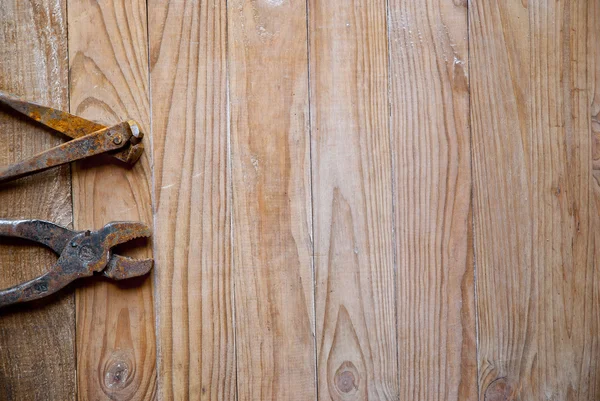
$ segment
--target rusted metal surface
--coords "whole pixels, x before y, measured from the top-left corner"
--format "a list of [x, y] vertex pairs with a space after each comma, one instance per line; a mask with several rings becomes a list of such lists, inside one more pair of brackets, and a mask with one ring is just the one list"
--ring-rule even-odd
[[39, 220], [0, 220], [0, 236], [23, 238], [40, 243], [48, 247], [60, 255], [56, 263], [43, 275], [27, 282], [0, 291], [0, 307], [16, 303], [25, 302], [41, 298], [56, 292], [78, 278], [91, 276], [96, 272], [100, 272], [107, 277], [118, 280], [144, 275], [149, 272], [153, 265], [153, 259], [135, 259], [113, 254], [111, 249], [116, 246], [138, 238], [151, 236], [151, 229], [142, 222], [116, 222], [110, 223], [98, 231], [73, 231], [53, 223]]
[[99, 154], [110, 152], [111, 156], [127, 164], [137, 163], [144, 149], [142, 142], [143, 135], [138, 124], [131, 120], [108, 127], [62, 111], [34, 103], [25, 101], [17, 97], [0, 91], [0, 104], [5, 105], [31, 119], [36, 121], [73, 139], [73, 140], [10, 166], [0, 168], [0, 182], [16, 179], [29, 174]]

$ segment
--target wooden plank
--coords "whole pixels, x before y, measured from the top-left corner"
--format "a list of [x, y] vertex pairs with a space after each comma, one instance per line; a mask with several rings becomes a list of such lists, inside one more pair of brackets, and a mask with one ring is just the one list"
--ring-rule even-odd
[[186, 2], [168, 2], [153, 0], [149, 2], [149, 21], [154, 159], [155, 215], [158, 304], [159, 370], [159, 399], [170, 400], [177, 399], [232, 400], [236, 397], [233, 320], [233, 293], [231, 253], [231, 189], [227, 137], [226, 12], [225, 2], [202, 0]]
[[588, 78], [588, 61], [598, 57], [598, 48], [588, 42], [588, 2], [584, 0], [562, 1], [535, 0], [525, 5], [520, 1], [495, 2], [487, 1], [473, 2], [470, 16], [474, 194], [479, 332], [480, 399], [550, 399], [587, 400], [600, 398], [597, 382], [598, 362], [599, 284], [594, 274], [597, 257], [598, 210], [592, 170], [592, 141], [590, 103], [593, 82]]
[[472, 247], [470, 143], [468, 122], [469, 104], [467, 68], [468, 47], [467, 36], [467, 1], [418, 0], [390, 0], [389, 5], [392, 152], [394, 169], [395, 235], [397, 262], [397, 290], [400, 399], [439, 400], [477, 400], [477, 376], [474, 303], [474, 275]]
[[[75, 226], [79, 228], [98, 228], [111, 221], [120, 220], [137, 220], [152, 224], [150, 156], [151, 152], [148, 61], [147, 52], [146, 3], [140, 0], [130, 1], [97, 2], [90, 0], [68, 0], [71, 112], [109, 125], [129, 118], [139, 122], [146, 136], [144, 140], [146, 150], [142, 158], [132, 169], [99, 159], [77, 165], [73, 172], [73, 194]], [[156, 392], [156, 353], [152, 287], [150, 277], [119, 283], [95, 280], [77, 292], [77, 356], [79, 399], [105, 399], [152, 400]], [[150, 244], [131, 251], [133, 256], [151, 256]]]
[[[590, 206], [590, 223], [593, 236], [590, 242], [594, 247], [594, 264], [600, 259], [596, 254], [600, 246], [600, 49], [598, 45], [598, 39], [600, 35], [600, 2], [591, 0], [588, 4], [587, 17], [587, 71], [588, 99], [590, 118], [592, 161], [592, 167], [590, 195], [591, 202]], [[600, 354], [600, 342], [596, 340], [592, 342], [587, 355], [589, 365], [587, 375], [583, 377], [587, 382], [587, 392], [589, 396], [598, 398], [600, 393], [600, 360], [595, 356]], [[600, 315], [596, 306], [596, 316], [588, 320], [587, 331], [596, 334], [600, 331]], [[600, 305], [600, 289], [597, 283], [597, 279], [595, 275], [586, 282], [594, 286], [592, 298], [592, 305]], [[584, 398], [585, 392], [580, 398]]]
[[386, 2], [381, 0], [329, 1], [310, 0], [309, 12], [311, 113], [315, 265], [316, 273], [316, 334], [318, 350], [318, 386], [320, 399], [398, 399], [397, 372], [396, 319], [392, 228], [392, 186], [389, 131], [388, 62], [386, 19]]
[[233, 0], [228, 2], [230, 115], [233, 199], [233, 235], [238, 396], [240, 400], [306, 400], [316, 398], [315, 373], [313, 283], [311, 267], [310, 147], [308, 125], [308, 81], [306, 7], [304, 2]]
[[[4, 400], [74, 400], [76, 395], [75, 370], [75, 306], [72, 288], [42, 301], [6, 308], [0, 311], [0, 398]], [[65, 1], [47, 1], [25, 2], [10, 0], [2, 3], [0, 15], [0, 89], [64, 110], [68, 110], [68, 63]], [[70, 175], [68, 166], [2, 185], [0, 189], [0, 217], [12, 219], [23, 218], [40, 218], [66, 225], [71, 223], [72, 215]], [[18, 117], [12, 112], [2, 109], [0, 113], [0, 166], [4, 166], [61, 143], [64, 139]], [[0, 288], [5, 288], [42, 274], [57, 260], [51, 251], [28, 242], [2, 238], [0, 242]]]

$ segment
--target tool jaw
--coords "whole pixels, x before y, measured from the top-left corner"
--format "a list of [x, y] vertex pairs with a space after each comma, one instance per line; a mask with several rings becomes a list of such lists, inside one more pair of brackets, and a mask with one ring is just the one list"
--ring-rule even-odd
[[111, 155], [124, 163], [131, 165], [135, 165], [142, 155], [144, 150], [144, 146], [141, 142], [144, 136], [138, 123], [133, 120], [129, 120], [125, 123], [128, 125], [129, 137], [128, 139], [129, 145], [115, 153]]
[[138, 238], [146, 238], [152, 235], [151, 229], [145, 224], [138, 222], [111, 222], [96, 232], [87, 231], [78, 233], [64, 249], [58, 261], [62, 260], [62, 269], [69, 274], [77, 274], [77, 278], [91, 275], [95, 272], [100, 272], [106, 269], [105, 276], [117, 279], [122, 279], [141, 275], [147, 273], [152, 266], [151, 260], [145, 259], [139, 260], [112, 254], [112, 248]]
[[91, 275], [95, 272], [100, 272], [105, 268], [111, 255], [111, 250], [104, 247], [101, 236], [96, 232], [87, 231], [78, 233], [67, 245], [64, 249], [57, 263], [61, 266], [62, 271], [69, 275], [73, 275], [77, 278]]

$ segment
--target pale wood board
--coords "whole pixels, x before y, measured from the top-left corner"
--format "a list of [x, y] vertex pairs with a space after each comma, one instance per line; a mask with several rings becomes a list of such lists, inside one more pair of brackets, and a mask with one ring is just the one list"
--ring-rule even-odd
[[467, 2], [438, 0], [389, 0], [390, 87], [391, 99], [391, 132], [394, 184], [395, 236], [398, 274], [397, 280], [398, 336], [400, 399], [429, 400], [477, 400], [477, 376], [474, 295], [474, 274], [472, 248], [470, 143], [468, 77]]
[[395, 289], [394, 274], [391, 158], [389, 133], [388, 58], [385, 1], [355, 0], [320, 1], [310, 0], [309, 17], [312, 163], [316, 292], [316, 328], [319, 399], [347, 400], [398, 399]]
[[239, 400], [308, 400], [316, 397], [315, 376], [313, 278], [311, 267], [310, 146], [308, 124], [308, 80], [306, 11], [305, 2], [232, 0], [228, 4], [228, 43], [230, 119], [233, 201], [233, 235], [237, 377], [237, 391]]
[[479, 335], [479, 383], [481, 400], [520, 399], [592, 400], [600, 397], [597, 381], [598, 326], [599, 318], [596, 239], [598, 230], [597, 185], [592, 175], [592, 139], [590, 105], [595, 83], [589, 76], [588, 65], [600, 55], [588, 32], [597, 22], [588, 18], [589, 3], [584, 0], [562, 1], [519, 1], [497, 2], [485, 1], [473, 2], [470, 12], [471, 70], [475, 238]]
[[[75, 374], [75, 307], [72, 289], [52, 296], [44, 301], [4, 308], [0, 313], [0, 400], [74, 400], [76, 391]], [[68, 111], [68, 71], [66, 1], [38, 1], [33, 3], [9, 0], [0, 4], [0, 90], [17, 94], [29, 100], [40, 102]], [[0, 189], [0, 219], [41, 218], [69, 226], [72, 220], [71, 191], [69, 167], [65, 166], [11, 183], [4, 183]], [[33, 155], [64, 141], [61, 136], [26, 121], [13, 112], [3, 108], [0, 111], [0, 167]], [[57, 259], [53, 252], [29, 242], [0, 238], [0, 288], [4, 289], [45, 273]]]
[[[106, 2], [97, 2], [90, 0], [68, 0], [70, 83], [71, 112], [107, 125], [130, 119], [137, 120], [146, 135], [144, 141], [146, 150], [138, 163], [131, 169], [110, 161], [108, 157], [91, 160], [76, 165], [73, 175], [74, 226], [80, 229], [99, 228], [111, 221], [127, 220], [142, 221], [152, 226], [151, 189], [151, 150], [146, 3], [140, 0], [132, 1], [118, 0]], [[80, 400], [112, 399], [147, 400], [156, 398], [156, 351], [152, 280], [148, 277], [117, 283], [96, 277], [77, 290], [77, 344], [78, 396]], [[148, 245], [131, 251], [133, 256], [148, 258], [151, 254], [151, 240]]]
[[166, 2], [155, 0], [149, 2], [150, 65], [153, 100], [152, 107], [154, 162], [156, 260], [160, 399], [234, 400], [236, 395], [233, 320], [233, 293], [231, 253], [231, 189], [227, 135], [226, 48], [226, 3], [201, 0], [186, 2]]

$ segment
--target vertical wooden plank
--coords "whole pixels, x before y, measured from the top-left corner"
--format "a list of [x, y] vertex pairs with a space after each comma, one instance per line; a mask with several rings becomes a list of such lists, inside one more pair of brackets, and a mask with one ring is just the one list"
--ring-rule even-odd
[[472, 248], [470, 145], [468, 118], [469, 102], [467, 68], [467, 1], [435, 0], [389, 0], [390, 21], [391, 123], [396, 229], [398, 334], [400, 399], [439, 400], [477, 400], [477, 376], [474, 303], [474, 274]]
[[310, 70], [315, 265], [316, 277], [317, 359], [319, 399], [398, 399], [395, 294], [392, 230], [392, 189], [388, 109], [388, 57], [385, 1], [352, 0], [324, 1], [311, 0], [309, 4]]
[[177, 399], [232, 400], [236, 399], [231, 262], [231, 189], [227, 137], [226, 2], [207, 0], [184, 2], [168, 2], [153, 0], [149, 2], [150, 65], [151, 69], [155, 191], [156, 203], [155, 216], [158, 301], [159, 379], [160, 399], [169, 400]]
[[313, 292], [313, 278], [311, 270], [311, 238], [310, 175], [308, 115], [308, 81], [306, 7], [304, 1], [270, 0], [230, 0], [228, 4], [228, 44], [233, 201], [234, 267], [238, 396], [240, 400], [306, 400], [315, 398], [315, 372]]
[[[144, 142], [147, 150], [132, 170], [105, 160], [95, 160], [77, 165], [73, 172], [73, 194], [75, 225], [79, 228], [99, 228], [109, 221], [122, 220], [140, 220], [152, 225], [149, 117], [149, 87], [147, 54], [146, 3], [142, 1], [114, 1], [68, 0], [71, 112], [107, 124], [129, 119], [138, 120], [146, 135]], [[145, 400], [154, 398], [156, 389], [155, 351], [155, 325], [151, 279], [147, 277], [122, 283], [95, 280], [77, 292], [77, 357], [79, 398], [83, 400], [94, 399], [112, 399]], [[137, 249], [133, 256], [151, 256], [150, 245], [142, 249]]]
[[477, 282], [478, 350], [480, 399], [502, 399], [505, 395], [513, 397], [513, 389], [524, 389], [523, 399], [532, 399], [532, 387], [528, 380], [535, 357], [535, 312], [537, 308], [532, 297], [535, 271], [531, 266], [532, 232], [532, 205], [528, 169], [531, 157], [529, 112], [531, 99], [529, 83], [530, 69], [529, 57], [530, 39], [527, 4], [519, 0], [500, 3], [485, 0], [471, 3], [469, 10], [470, 75], [474, 202], [474, 220]]
[[530, 88], [529, 41], [530, 37], [526, 2], [515, 0], [500, 3], [485, 0], [471, 2], [469, 13], [470, 75], [474, 202], [474, 219], [477, 279], [478, 351], [480, 398], [502, 397], [510, 379], [512, 384], [524, 365], [523, 376], [530, 372], [535, 353], [534, 333], [529, 330], [535, 326], [535, 317], [530, 306], [534, 271], [531, 266], [532, 230], [531, 213], [532, 203], [529, 191], [528, 170], [531, 155], [529, 122]]
[[[72, 293], [62, 292], [56, 296], [40, 302], [3, 309], [0, 313], [0, 392], [4, 399], [44, 399], [49, 396], [58, 399], [73, 399], [75, 395], [75, 358], [74, 305]], [[32, 4], [4, 3], [0, 15], [0, 89], [59, 108], [68, 109], [67, 75], [68, 71], [65, 2], [40, 1]], [[69, 167], [64, 167], [4, 185], [0, 189], [0, 217], [5, 218], [43, 218], [69, 226], [72, 216], [69, 177]], [[14, 112], [3, 109], [0, 118], [0, 165], [6, 165], [60, 143], [62, 139], [16, 116]], [[0, 243], [0, 288], [8, 287], [43, 273], [56, 259], [52, 252], [25, 242], [1, 238]]]
[[598, 362], [599, 319], [600, 305], [594, 298], [600, 288], [600, 282], [595, 276], [598, 266], [598, 249], [594, 240], [600, 228], [597, 217], [599, 211], [593, 207], [592, 144], [589, 92], [593, 87], [588, 82], [587, 61], [588, 51], [598, 57], [600, 53], [598, 46], [588, 49], [588, 0], [564, 0], [560, 1], [538, 0], [529, 3], [529, 16], [531, 35], [532, 96], [531, 111], [531, 166], [533, 213], [533, 238], [532, 263], [537, 272], [535, 276], [539, 307], [537, 316], [538, 334], [536, 362], [532, 376], [532, 388], [536, 398], [548, 398], [574, 400], [600, 399], [600, 389], [595, 389], [597, 383], [590, 380], [600, 369]]
[[[591, 191], [590, 217], [592, 226], [593, 238], [590, 242], [594, 245], [594, 263], [600, 260], [600, 256], [596, 256], [596, 250], [600, 248], [600, 48], [598, 40], [600, 36], [600, 2], [591, 0], [588, 4], [587, 17], [587, 61], [588, 101], [590, 105], [590, 117], [592, 160]], [[600, 342], [597, 337], [591, 343], [586, 356], [590, 362], [587, 377], [582, 375], [587, 381], [588, 393], [591, 397], [600, 395], [600, 360], [594, 356], [600, 355]], [[588, 320], [590, 333], [597, 333], [600, 329], [600, 308], [595, 308], [595, 315]], [[585, 283], [593, 286], [592, 305], [600, 305], [600, 286], [594, 283], [597, 279], [595, 275]]]
[[587, 400], [600, 398], [597, 381], [598, 321], [598, 281], [595, 277], [597, 217], [593, 170], [590, 94], [594, 89], [587, 70], [591, 51], [598, 58], [598, 49], [588, 43], [588, 2], [584, 0], [532, 0], [527, 4], [517, 1], [502, 2], [474, 1], [470, 20], [473, 142], [479, 333], [480, 399], [542, 399]]
[[[4, 400], [74, 400], [76, 395], [75, 376], [75, 309], [73, 292], [67, 290], [42, 301], [8, 308], [0, 309], [0, 398]], [[65, 0], [24, 2], [8, 0], [0, 5], [0, 89], [68, 111], [68, 66]], [[68, 226], [72, 219], [71, 191], [69, 167], [67, 166], [0, 186], [0, 218], [42, 218]], [[0, 166], [7, 165], [61, 143], [64, 139], [26, 121], [3, 108], [0, 112]], [[44, 273], [56, 260], [56, 256], [50, 251], [27, 242], [1, 238], [0, 243], [0, 288], [6, 288]]]

